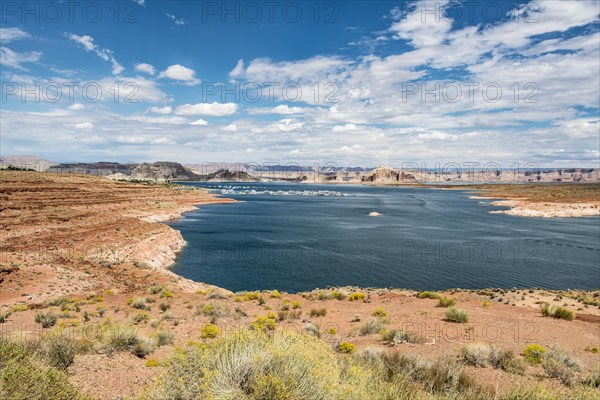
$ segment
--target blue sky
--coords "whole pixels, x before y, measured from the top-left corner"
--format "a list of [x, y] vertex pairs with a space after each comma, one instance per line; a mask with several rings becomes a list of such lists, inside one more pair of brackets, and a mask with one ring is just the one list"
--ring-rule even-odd
[[2, 68], [1, 155], [32, 154], [59, 161], [135, 161], [168, 160], [190, 163], [213, 162], [296, 162], [304, 164], [332, 162], [344, 165], [468, 162], [495, 162], [506, 168], [531, 162], [541, 166], [599, 166], [599, 110], [600, 62], [599, 3], [594, 1], [483, 2], [439, 1], [206, 2], [137, 0], [115, 2], [76, 2], [73, 9], [63, 2], [3, 2], [0, 59]]

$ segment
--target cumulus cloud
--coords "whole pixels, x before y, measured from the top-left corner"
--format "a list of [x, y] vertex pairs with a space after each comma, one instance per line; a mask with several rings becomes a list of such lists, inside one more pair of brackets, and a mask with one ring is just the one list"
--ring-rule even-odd
[[337, 133], [339, 132], [343, 132], [352, 131], [357, 129], [357, 126], [354, 124], [346, 124], [344, 125], [337, 125], [332, 128], [332, 131]]
[[149, 111], [153, 113], [161, 114], [166, 115], [166, 114], [170, 114], [173, 110], [171, 106], [157, 107], [154, 106], [149, 108]]
[[195, 77], [196, 72], [192, 69], [179, 64], [175, 64], [170, 66], [164, 71], [159, 75], [159, 78], [167, 78], [175, 80], [181, 82], [185, 85], [192, 86], [198, 85], [201, 81]]
[[228, 116], [233, 114], [238, 110], [238, 105], [234, 103], [223, 103], [214, 102], [210, 103], [186, 104], [177, 107], [175, 111], [175, 115], [190, 116]]
[[198, 119], [191, 122], [190, 125], [199, 126], [204, 126], [208, 124], [208, 122], [206, 120], [202, 119]]
[[139, 63], [134, 65], [136, 71], [144, 72], [150, 75], [154, 75], [156, 72], [154, 66], [150, 65], [152, 64], [143, 63]]
[[237, 125], [235, 124], [230, 124], [220, 129], [223, 131], [228, 132], [237, 132]]
[[85, 50], [89, 52], [93, 52], [105, 61], [111, 62], [112, 66], [112, 74], [117, 75], [124, 71], [124, 67], [121, 66], [115, 58], [112, 51], [108, 49], [104, 49], [99, 47], [94, 43], [94, 39], [90, 35], [86, 35], [80, 36], [72, 33], [67, 35], [69, 39], [81, 45]]
[[305, 109], [301, 107], [290, 107], [284, 104], [283, 105], [279, 105], [275, 107], [269, 108], [251, 108], [245, 111], [252, 115], [279, 114], [285, 115], [298, 114], [304, 113]]
[[232, 78], [241, 77], [244, 71], [244, 60], [242, 59], [240, 59], [232, 71], [231, 70], [229, 74]]
[[74, 111], [79, 111], [85, 109], [85, 106], [83, 104], [79, 103], [74, 103], [68, 107], [69, 110]]

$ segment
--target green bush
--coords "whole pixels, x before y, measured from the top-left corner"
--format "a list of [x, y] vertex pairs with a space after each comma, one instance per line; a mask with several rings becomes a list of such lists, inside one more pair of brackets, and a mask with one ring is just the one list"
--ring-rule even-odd
[[173, 336], [171, 332], [165, 331], [160, 331], [156, 333], [156, 339], [158, 348], [159, 347], [173, 344]]
[[376, 307], [373, 312], [372, 315], [372, 316], [379, 317], [386, 317], [388, 314], [386, 310], [384, 308], [380, 307]]
[[51, 366], [63, 370], [67, 369], [73, 362], [76, 354], [76, 347], [74, 341], [60, 334], [52, 334], [46, 337], [43, 340], [45, 354]]
[[344, 354], [351, 354], [356, 352], [356, 347], [354, 344], [347, 342], [341, 342], [337, 347], [337, 351]]
[[359, 333], [362, 337], [363, 336], [371, 334], [378, 333], [384, 329], [385, 327], [385, 321], [372, 319], [370, 320], [369, 320], [359, 328]]
[[546, 317], [553, 317], [558, 319], [562, 319], [570, 321], [573, 320], [575, 316], [573, 312], [563, 307], [557, 306], [551, 306], [547, 303], [542, 305], [541, 310], [542, 315]]
[[35, 322], [41, 324], [43, 328], [47, 328], [55, 325], [58, 319], [57, 315], [51, 312], [47, 312], [49, 313], [37, 313], [35, 316]]
[[417, 294], [417, 298], [422, 298], [420, 299], [427, 298], [434, 299], [438, 299], [442, 296], [441, 295], [427, 291], [425, 291]]
[[460, 349], [460, 358], [468, 365], [479, 367], [485, 367], [490, 363], [490, 359], [492, 354], [492, 349], [488, 345], [480, 343], [472, 343]]
[[327, 312], [327, 310], [326, 308], [322, 308], [320, 309], [311, 309], [310, 314], [311, 317], [321, 317], [326, 316]]
[[219, 332], [219, 330], [217, 326], [211, 323], [207, 323], [202, 327], [201, 332], [201, 337], [206, 339], [207, 338], [214, 338], [218, 336]]
[[441, 297], [436, 305], [436, 307], [443, 307], [447, 308], [455, 305], [455, 303], [456, 303], [454, 299], [447, 298], [445, 297]]
[[152, 342], [148, 339], [140, 336], [136, 327], [131, 325], [121, 324], [106, 324], [101, 330], [98, 336], [98, 341], [96, 348], [98, 352], [110, 355], [120, 351], [127, 351], [138, 356], [142, 357], [148, 354], [154, 350]]
[[456, 307], [451, 307], [446, 311], [445, 316], [447, 321], [459, 323], [466, 323], [470, 320], [469, 319], [467, 312], [461, 309], [455, 308]]
[[545, 348], [538, 344], [531, 344], [524, 347], [523, 355], [526, 361], [533, 365], [540, 364], [543, 358], [543, 354], [546, 352]]
[[349, 298], [350, 301], [363, 301], [365, 297], [364, 293], [355, 292], [350, 295]]
[[146, 310], [147, 311], [151, 309], [151, 308], [147, 303], [147, 299], [143, 297], [141, 297], [134, 299], [131, 303], [131, 307], [142, 310]]
[[66, 373], [52, 366], [52, 361], [47, 359], [40, 353], [33, 351], [39, 346], [0, 335], [0, 398], [14, 400], [91, 400], [90, 398], [81, 394], [70, 382]]

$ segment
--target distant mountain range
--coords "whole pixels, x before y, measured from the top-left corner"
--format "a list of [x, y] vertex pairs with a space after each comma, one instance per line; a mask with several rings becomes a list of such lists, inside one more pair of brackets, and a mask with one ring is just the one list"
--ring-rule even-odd
[[382, 166], [375, 168], [329, 166], [272, 165], [213, 163], [183, 165], [177, 162], [161, 161], [150, 163], [128, 163], [106, 162], [82, 163], [56, 163], [34, 156], [2, 156], [0, 160], [0, 168], [27, 169], [57, 173], [73, 173], [103, 176], [117, 180], [137, 180], [162, 182], [169, 181], [245, 182], [285, 181], [313, 183], [346, 183], [391, 184], [444, 183], [468, 183], [555, 182], [600, 182], [600, 170], [592, 168], [549, 168], [534, 170], [456, 170], [411, 170]]

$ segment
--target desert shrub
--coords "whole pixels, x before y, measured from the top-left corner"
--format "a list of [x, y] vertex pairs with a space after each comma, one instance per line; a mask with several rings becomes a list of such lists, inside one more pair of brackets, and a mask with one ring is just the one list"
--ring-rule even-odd
[[207, 346], [193, 345], [188, 347], [175, 356], [169, 363], [167, 370], [158, 379], [157, 384], [142, 397], [147, 400], [170, 399], [212, 398], [221, 399], [296, 399], [317, 400], [338, 398], [335, 391], [340, 383], [340, 374], [334, 354], [326, 344], [310, 336], [281, 332], [271, 338], [259, 332], [244, 331], [222, 338]]
[[204, 304], [198, 307], [199, 309], [199, 313], [203, 315], [215, 317], [216, 318], [230, 316], [230, 309], [226, 303], [221, 302], [217, 301], [214, 301], [207, 304]]
[[332, 297], [336, 299], [341, 301], [345, 299], [348, 296], [344, 293], [339, 291], [333, 291], [332, 293]]
[[143, 322], [147, 322], [149, 320], [149, 316], [147, 313], [143, 312], [139, 312], [139, 313], [135, 315], [132, 319], [132, 320], [135, 324], [139, 324]]
[[106, 312], [106, 308], [100, 307], [102, 308], [98, 308], [97, 311], [98, 315], [100, 318], [104, 317], [104, 316]]
[[446, 311], [445, 316], [447, 321], [459, 323], [467, 323], [469, 319], [467, 312], [461, 309], [455, 308], [456, 307], [451, 307]]
[[280, 298], [281, 296], [280, 292], [276, 289], [272, 291], [270, 296], [273, 298]]
[[570, 321], [574, 319], [574, 313], [566, 308], [558, 306], [551, 306], [547, 303], [544, 303], [541, 308], [541, 312], [543, 316], [556, 318], [558, 319], [562, 319]]
[[586, 345], [585, 351], [590, 352], [594, 354], [600, 353], [599, 352], [599, 347], [597, 346], [588, 345], [587, 347]]
[[344, 354], [350, 354], [355, 353], [357, 348], [354, 344], [344, 341], [337, 346], [337, 351]]
[[34, 352], [28, 343], [0, 335], [0, 397], [4, 399], [17, 400], [44, 400], [48, 399], [59, 400], [91, 400], [90, 398], [81, 394], [70, 382], [66, 373], [52, 366], [49, 361], [39, 354]]
[[172, 298], [174, 297], [174, 293], [171, 290], [165, 289], [160, 292], [160, 297], [163, 298]]
[[538, 344], [530, 344], [525, 347], [523, 351], [523, 355], [526, 361], [533, 365], [540, 364], [543, 358], [543, 355], [546, 351], [544, 347]]
[[48, 328], [55, 325], [58, 319], [57, 315], [51, 312], [46, 312], [48, 313], [37, 313], [35, 316], [35, 322], [41, 324], [43, 328]]
[[302, 311], [300, 310], [291, 310], [288, 314], [288, 319], [292, 320], [296, 319], [300, 319], [302, 315]]
[[582, 383], [585, 385], [590, 386], [596, 388], [600, 388], [600, 368], [596, 368], [596, 369], [592, 371], [584, 378]]
[[169, 345], [173, 344], [173, 336], [171, 332], [167, 331], [160, 331], [156, 333], [156, 336], [157, 346], [161, 347], [162, 346]]
[[301, 302], [299, 301], [294, 301], [292, 304], [292, 308], [295, 309], [297, 309], [301, 308]]
[[256, 320], [252, 323], [251, 327], [255, 330], [262, 331], [271, 331], [275, 329], [276, 325], [275, 317], [271, 318], [268, 316], [260, 316], [256, 318]]
[[376, 307], [373, 312], [372, 315], [372, 316], [379, 317], [386, 317], [388, 314], [386, 310], [384, 308], [380, 307]]
[[151, 308], [147, 303], [146, 298], [142, 297], [140, 297], [133, 300], [132, 301], [130, 305], [134, 308], [147, 311], [151, 309]]
[[222, 290], [218, 289], [212, 289], [207, 292], [207, 298], [210, 299], [219, 299], [221, 300], [228, 299], [228, 297]]
[[422, 298], [420, 299], [426, 298], [435, 299], [439, 299], [441, 296], [438, 294], [427, 291], [425, 291], [417, 294], [417, 298]]
[[425, 342], [425, 338], [416, 332], [395, 330], [382, 332], [382, 337], [385, 342], [390, 345], [394, 346], [403, 343], [421, 344]]
[[155, 295], [160, 293], [167, 288], [164, 285], [160, 284], [154, 284], [148, 288], [148, 293], [152, 295]]
[[[135, 326], [124, 324], [107, 324], [100, 331], [96, 348], [98, 352], [110, 355], [120, 351], [128, 351], [141, 357], [145, 355], [143, 350], [148, 351], [153, 350], [152, 341], [139, 335], [138, 330]], [[140, 345], [143, 340], [144, 343]]]
[[259, 292], [247, 292], [244, 297], [245, 300], [247, 301], [258, 300], [260, 296]]
[[211, 323], [207, 323], [202, 327], [201, 332], [201, 337], [206, 339], [207, 338], [214, 338], [219, 334], [219, 330], [217, 326]]
[[365, 297], [364, 293], [355, 292], [355, 293], [350, 294], [349, 299], [351, 301], [363, 301]]
[[317, 300], [328, 300], [332, 298], [333, 297], [331, 292], [323, 290], [314, 290], [310, 295], [312, 299]]
[[456, 300], [444, 297], [440, 297], [438, 302], [436, 305], [436, 307], [445, 307], [445, 308], [449, 307], [454, 306], [456, 302], [454, 301]]
[[[404, 385], [408, 382], [418, 383], [428, 395], [421, 398], [460, 399], [489, 399], [493, 398], [489, 390], [481, 387], [471, 378], [463, 372], [461, 363], [451, 359], [439, 359], [434, 362], [427, 361], [414, 356], [401, 355], [397, 353], [388, 354], [383, 353], [380, 358], [387, 377], [398, 376], [405, 378]], [[404, 398], [420, 398], [414, 395]]]
[[146, 362], [146, 367], [156, 367], [160, 366], [160, 365], [159, 361], [155, 358], [148, 358]]
[[143, 358], [148, 355], [152, 353], [155, 349], [155, 344], [151, 339], [147, 338], [140, 338], [130, 351], [133, 354], [141, 358]]
[[311, 317], [319, 317], [326, 316], [327, 312], [327, 310], [326, 308], [322, 308], [320, 309], [311, 309], [310, 314]]
[[331, 335], [333, 335], [337, 334], [337, 329], [334, 327], [332, 326], [327, 328], [327, 333]]
[[491, 302], [487, 300], [484, 300], [482, 303], [482, 307], [487, 308], [491, 307]]
[[383, 329], [385, 328], [385, 326], [384, 322], [380, 320], [370, 319], [359, 328], [359, 335], [363, 336], [371, 334], [378, 333]]
[[76, 346], [74, 341], [60, 334], [51, 334], [43, 338], [43, 346], [45, 355], [48, 360], [50, 365], [58, 369], [65, 370], [73, 363], [76, 352]]
[[492, 350], [488, 345], [481, 343], [472, 343], [465, 346], [460, 349], [460, 359], [468, 365], [479, 367], [484, 367], [488, 365], [490, 361]]
[[305, 323], [302, 329], [304, 333], [320, 338], [321, 335], [318, 327], [311, 323]]
[[525, 363], [520, 359], [516, 358], [515, 354], [509, 350], [500, 350], [492, 349], [490, 358], [490, 362], [494, 368], [501, 369], [509, 373], [513, 374], [522, 375], [525, 373], [526, 367]]
[[542, 365], [545, 371], [550, 378], [557, 378], [565, 385], [571, 386], [573, 382], [574, 373], [581, 370], [581, 366], [579, 360], [564, 352], [559, 351], [555, 349], [552, 349], [544, 353], [542, 363]]
[[160, 303], [159, 305], [159, 309], [163, 312], [165, 312], [170, 309], [170, 305], [167, 303]]

